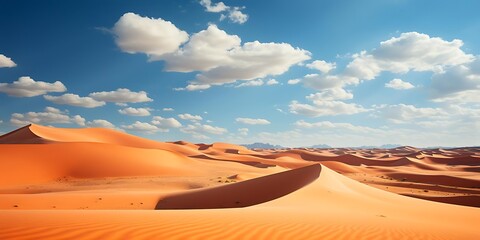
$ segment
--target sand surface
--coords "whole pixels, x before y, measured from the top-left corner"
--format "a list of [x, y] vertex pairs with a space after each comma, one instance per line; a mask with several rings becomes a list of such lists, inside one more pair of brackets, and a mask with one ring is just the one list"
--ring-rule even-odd
[[480, 239], [480, 148], [440, 149], [419, 149], [408, 147], [389, 149], [291, 149], [253, 151], [240, 146], [225, 143], [195, 144], [181, 141], [172, 143], [157, 142], [106, 129], [63, 129], [34, 125], [30, 125], [0, 137], [0, 239]]

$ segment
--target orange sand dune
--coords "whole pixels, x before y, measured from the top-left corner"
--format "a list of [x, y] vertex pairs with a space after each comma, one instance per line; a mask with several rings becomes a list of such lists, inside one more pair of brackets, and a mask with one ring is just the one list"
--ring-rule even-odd
[[31, 125], [0, 137], [0, 239], [417, 239], [479, 239], [480, 208], [477, 208], [480, 194], [479, 177], [476, 170], [480, 165], [478, 148], [440, 149], [423, 150], [410, 147], [391, 149], [318, 149], [252, 150], [226, 143], [196, 144], [185, 142], [161, 143], [106, 129], [62, 129]]
[[321, 170], [320, 165], [315, 164], [309, 166], [283, 172], [228, 185], [205, 189], [187, 191], [179, 194], [169, 196], [162, 199], [156, 204], [156, 209], [204, 209], [245, 207], [255, 205], [273, 200], [293, 192], [303, 187], [318, 178]]
[[84, 178], [115, 177], [126, 176], [146, 176], [160, 175], [171, 176], [199, 174], [200, 170], [197, 166], [203, 164], [198, 161], [170, 151], [155, 149], [132, 148], [119, 145], [96, 143], [58, 143], [44, 145], [32, 144], [20, 145], [0, 144], [0, 151], [4, 159], [0, 163], [0, 169], [10, 169], [0, 175], [0, 186], [22, 184], [31, 184], [50, 181], [63, 177]]

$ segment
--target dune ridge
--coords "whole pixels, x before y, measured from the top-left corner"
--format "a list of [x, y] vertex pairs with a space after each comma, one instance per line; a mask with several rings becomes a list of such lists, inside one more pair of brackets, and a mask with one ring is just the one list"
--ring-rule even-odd
[[312, 182], [319, 177], [321, 169], [319, 163], [308, 166], [257, 178], [237, 183], [205, 189], [193, 190], [178, 194], [165, 197], [156, 204], [156, 209], [205, 209], [246, 207], [270, 201], [291, 193], [303, 187]]

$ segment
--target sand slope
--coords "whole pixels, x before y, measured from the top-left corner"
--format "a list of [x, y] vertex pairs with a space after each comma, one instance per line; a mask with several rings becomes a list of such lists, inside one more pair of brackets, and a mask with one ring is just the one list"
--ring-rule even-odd
[[[62, 129], [31, 125], [0, 137], [0, 239], [479, 239], [480, 208], [472, 207], [479, 202], [479, 148], [425, 150], [407, 147], [388, 150], [336, 149], [306, 149], [253, 151], [228, 143], [194, 144], [185, 142], [161, 143], [106, 129]], [[432, 199], [438, 202], [423, 200], [418, 198]], [[467, 205], [461, 206], [441, 202]]]

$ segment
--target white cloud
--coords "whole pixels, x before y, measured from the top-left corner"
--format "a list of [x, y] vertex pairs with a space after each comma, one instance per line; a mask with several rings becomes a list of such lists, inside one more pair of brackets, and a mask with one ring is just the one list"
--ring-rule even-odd
[[205, 7], [205, 11], [210, 12], [214, 12], [216, 13], [226, 11], [230, 8], [223, 3], [224, 2], [219, 2], [215, 4], [212, 4], [211, 0], [200, 0], [200, 4], [204, 7]]
[[18, 65], [10, 58], [2, 54], [0, 54], [0, 68], [9, 67], [7, 68], [15, 67]]
[[419, 119], [436, 119], [443, 118], [448, 115], [445, 111], [439, 108], [418, 108], [412, 105], [400, 104], [394, 105], [385, 105], [375, 106], [375, 115], [383, 117], [388, 120], [394, 123], [411, 123], [412, 120]]
[[289, 109], [291, 113], [313, 117], [323, 116], [346, 115], [350, 115], [365, 112], [370, 110], [366, 109], [360, 105], [353, 103], [347, 103], [337, 100], [347, 100], [353, 98], [353, 94], [347, 91], [342, 88], [328, 88], [314, 94], [311, 94], [305, 97], [314, 104], [303, 104], [296, 101], [292, 101], [289, 106]]
[[90, 97], [98, 101], [112, 102], [119, 103], [130, 103], [149, 102], [153, 101], [152, 99], [148, 97], [146, 92], [144, 91], [137, 92], [133, 92], [128, 89], [124, 88], [120, 88], [114, 91], [104, 92], [106, 91], [100, 92], [94, 92], [89, 94]]
[[165, 132], [166, 130], [161, 129], [156, 126], [149, 123], [137, 121], [135, 123], [128, 125], [122, 125], [122, 129], [123, 127], [124, 129], [138, 132], [144, 132], [148, 134], [152, 134], [159, 131]]
[[188, 34], [185, 32], [180, 30], [173, 24], [160, 18], [157, 19], [153, 18], [143, 17], [134, 13], [125, 13], [115, 24], [112, 30], [115, 35], [115, 39], [118, 46], [124, 51], [128, 53], [145, 53], [149, 56], [157, 56], [177, 51], [180, 45], [188, 40]]
[[185, 89], [188, 91], [192, 91], [203, 90], [210, 88], [211, 86], [207, 84], [190, 84], [188, 85], [187, 85]]
[[383, 71], [387, 71], [395, 73], [405, 73], [411, 71], [424, 71], [441, 72], [445, 67], [458, 65], [470, 62], [474, 59], [473, 55], [467, 54], [461, 50], [463, 43], [461, 40], [455, 39], [451, 41], [446, 41], [440, 38], [434, 37], [430, 37], [429, 35], [415, 32], [409, 32], [400, 34], [400, 37], [394, 37], [386, 41], [380, 43], [380, 46], [370, 52], [362, 52], [353, 56], [353, 61], [346, 66], [345, 75], [365, 80], [370, 80], [375, 78]]
[[103, 119], [95, 119], [95, 120], [87, 122], [87, 126], [92, 127], [107, 128], [112, 129], [116, 129], [115, 125], [108, 121]]
[[228, 35], [225, 31], [218, 29], [217, 25], [209, 25], [208, 28], [192, 35], [191, 39], [178, 51], [164, 56], [159, 56], [158, 59], [166, 60], [166, 70], [169, 71], [183, 72], [200, 71], [207, 71], [223, 64], [227, 64], [232, 61], [230, 54], [233, 54], [233, 48], [240, 46], [241, 40], [237, 35]]
[[241, 24], [245, 23], [248, 19], [248, 15], [240, 11], [245, 7], [231, 7], [226, 5], [222, 2], [219, 2], [215, 4], [212, 4], [211, 0], [200, 0], [200, 4], [204, 7], [205, 7], [205, 11], [210, 12], [218, 13], [223, 12], [228, 12], [227, 15], [223, 14], [221, 14], [220, 21], [223, 21], [228, 15], [228, 17], [232, 22]]
[[247, 136], [249, 132], [249, 129], [247, 128], [239, 128], [238, 131], [239, 134], [243, 136]]
[[186, 113], [184, 114], [179, 114], [178, 116], [180, 119], [192, 121], [201, 121], [203, 118], [202, 117], [198, 115], [194, 115]]
[[316, 60], [311, 63], [307, 64], [306, 63], [306, 67], [311, 69], [315, 69], [323, 73], [327, 73], [336, 68], [336, 63], [329, 63], [325, 61], [321, 60]]
[[266, 85], [276, 85], [280, 83], [276, 80], [274, 79], [269, 79], [266, 83]]
[[182, 126], [182, 124], [174, 118], [164, 118], [160, 116], [155, 116], [152, 121], [151, 123], [159, 128], [163, 129], [167, 131], [168, 131], [169, 128], [178, 128]]
[[351, 115], [368, 111], [370, 111], [357, 104], [351, 103], [346, 103], [339, 101], [326, 101], [320, 100], [314, 102], [314, 105], [306, 104], [302, 104], [296, 101], [292, 101], [289, 107], [290, 112], [296, 114], [308, 116], [313, 117], [325, 116], [344, 115]]
[[150, 108], [137, 108], [130, 107], [126, 108], [118, 110], [118, 112], [125, 115], [136, 116], [149, 116], [150, 114]]
[[293, 85], [297, 84], [301, 82], [301, 79], [291, 79], [287, 81], [288, 84]]
[[327, 129], [337, 129], [350, 131], [355, 132], [366, 133], [381, 132], [381, 130], [363, 126], [358, 126], [348, 123], [334, 123], [329, 121], [325, 121], [310, 123], [303, 120], [300, 120], [296, 122], [295, 121], [294, 125], [301, 128], [311, 129], [312, 128], [318, 128], [326, 130]]
[[204, 134], [209, 134], [220, 135], [224, 134], [228, 132], [227, 129], [219, 127], [212, 126], [207, 124], [203, 125], [199, 123], [193, 123], [195, 124], [190, 124], [185, 127], [181, 129], [182, 132], [190, 134], [197, 138], [201, 138], [205, 139], [205, 137], [209, 138]]
[[[145, 21], [135, 21], [135, 28], [129, 34], [130, 28], [125, 28], [123, 35], [127, 35], [129, 40], [133, 43], [137, 43], [136, 37], [143, 47], [132, 50], [120, 46], [124, 51], [132, 53], [138, 52], [147, 54], [151, 60], [162, 60], [166, 62], [166, 71], [187, 72], [199, 71], [194, 80], [185, 88], [180, 88], [175, 90], [203, 90], [213, 85], [221, 85], [239, 80], [247, 81], [283, 74], [292, 66], [306, 60], [310, 59], [310, 52], [294, 47], [287, 43], [261, 43], [257, 41], [247, 42], [242, 45], [240, 37], [228, 34], [214, 25], [210, 25], [207, 29], [194, 34], [189, 41], [179, 48], [179, 43], [166, 52], [162, 41], [152, 41], [139, 38], [144, 35], [153, 34], [158, 31], [163, 32], [164, 24], [159, 24], [152, 28], [149, 18], [143, 18]], [[146, 32], [137, 34], [136, 28]], [[123, 37], [117, 37], [117, 45], [120, 41]], [[147, 40], [148, 44], [142, 43]], [[135, 18], [142, 18], [136, 15]]]
[[215, 68], [202, 72], [197, 75], [196, 81], [202, 84], [219, 85], [227, 83], [232, 83], [238, 80], [254, 80], [260, 78], [264, 78], [267, 76], [274, 76], [282, 74], [287, 71], [292, 66], [310, 58], [310, 53], [306, 50], [295, 48], [286, 43], [262, 43], [255, 41], [246, 43], [241, 46], [236, 46], [230, 50], [223, 52], [228, 56], [228, 60], [223, 62], [218, 62]]
[[44, 95], [43, 97], [47, 100], [57, 104], [61, 104], [66, 105], [81, 107], [89, 108], [93, 108], [102, 106], [106, 104], [104, 101], [97, 101], [94, 99], [90, 97], [80, 97], [79, 95], [73, 94], [68, 93], [60, 96], [56, 96]]
[[447, 41], [437, 37], [430, 37], [429, 35], [415, 32], [402, 33], [399, 37], [394, 37], [386, 41], [381, 42], [380, 46], [370, 51], [365, 51], [352, 55], [352, 60], [341, 73], [336, 75], [328, 74], [314, 74], [306, 75], [302, 80], [307, 87], [319, 90], [330, 88], [341, 88], [347, 85], [357, 85], [363, 80], [373, 80], [383, 72], [389, 72], [403, 74], [412, 71], [423, 72], [427, 71], [439, 74], [440, 73], [451, 67], [469, 63], [474, 60], [474, 56], [466, 53], [461, 49], [463, 42], [457, 39], [451, 41]]
[[265, 119], [261, 119], [245, 118], [236, 118], [236, 122], [239, 123], [251, 125], [267, 125], [271, 123], [269, 121]]
[[408, 82], [406, 82], [400, 79], [396, 78], [394, 79], [393, 79], [389, 82], [385, 84], [385, 87], [394, 89], [399, 90], [405, 90], [415, 88], [415, 86]]
[[174, 109], [172, 108], [163, 108], [163, 111], [174, 111]]
[[248, 19], [248, 15], [241, 12], [241, 8], [237, 7], [234, 7], [233, 9], [229, 11], [228, 16], [228, 17], [232, 22], [241, 24], [245, 23]]
[[305, 86], [318, 90], [322, 90], [332, 88], [341, 88], [346, 85], [350, 84], [354, 84], [355, 85], [359, 83], [359, 79], [356, 78], [343, 76], [339, 75], [317, 74], [308, 74], [303, 77], [302, 81], [304, 82]]
[[74, 123], [80, 126], [85, 126], [85, 119], [79, 115], [69, 116], [66, 111], [62, 111], [56, 108], [50, 107], [46, 107], [44, 112], [31, 112], [20, 114], [22, 113], [12, 113], [10, 122], [15, 125], [21, 126], [33, 123], [38, 124], [66, 123]]
[[352, 93], [347, 91], [342, 88], [329, 88], [331, 89], [326, 89], [314, 94], [311, 94], [306, 97], [309, 101], [310, 100], [315, 103], [317, 101], [323, 101], [342, 100], [346, 100], [354, 98]]
[[0, 92], [6, 93], [7, 95], [17, 97], [32, 97], [36, 96], [43, 95], [49, 92], [64, 92], [68, 89], [59, 81], [53, 83], [49, 83], [40, 81], [36, 81], [31, 78], [27, 76], [24, 76], [10, 84], [6, 83], [0, 83]]
[[444, 72], [433, 75], [430, 91], [430, 98], [437, 102], [458, 102], [462, 103], [475, 102], [480, 102], [480, 57], [477, 56], [474, 62], [449, 68], [447, 68]]
[[260, 86], [264, 85], [264, 81], [262, 79], [258, 79], [256, 80], [246, 81], [236, 86], [235, 87], [235, 88], [246, 87], [251, 87]]

